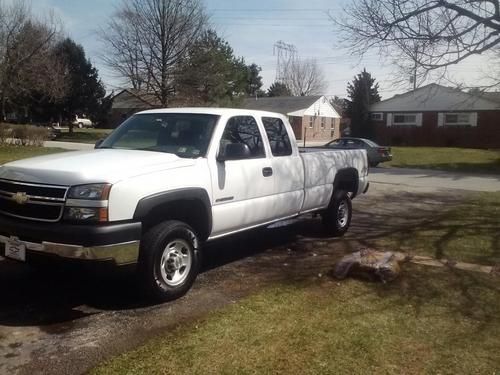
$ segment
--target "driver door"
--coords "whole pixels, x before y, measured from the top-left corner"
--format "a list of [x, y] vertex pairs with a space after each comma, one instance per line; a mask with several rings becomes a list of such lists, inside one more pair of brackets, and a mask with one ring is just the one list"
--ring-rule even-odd
[[274, 191], [274, 178], [271, 161], [263, 140], [261, 127], [253, 116], [236, 116], [228, 119], [220, 142], [219, 150], [231, 143], [240, 143], [247, 146], [250, 151], [248, 155], [242, 156], [235, 160], [227, 160], [223, 161], [211, 160], [211, 165], [213, 200], [213, 221], [212, 238], [264, 223], [273, 217], [273, 210], [272, 203]]

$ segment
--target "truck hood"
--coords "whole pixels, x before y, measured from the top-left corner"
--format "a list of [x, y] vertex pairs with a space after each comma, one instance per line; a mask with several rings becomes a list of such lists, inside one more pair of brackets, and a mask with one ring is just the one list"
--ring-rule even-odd
[[172, 154], [148, 151], [105, 149], [69, 152], [31, 158], [8, 163], [0, 167], [0, 178], [19, 181], [55, 185], [76, 185], [90, 183], [113, 183], [132, 177], [157, 171], [191, 166], [195, 164], [194, 159], [184, 159]]

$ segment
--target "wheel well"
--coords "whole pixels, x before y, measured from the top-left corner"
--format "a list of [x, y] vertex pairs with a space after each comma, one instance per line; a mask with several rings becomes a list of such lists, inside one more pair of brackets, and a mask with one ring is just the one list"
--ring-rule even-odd
[[358, 171], [354, 168], [347, 168], [338, 171], [335, 178], [334, 185], [334, 191], [338, 190], [342, 190], [353, 193], [352, 198], [357, 194], [359, 182], [359, 176]]
[[153, 226], [167, 220], [179, 220], [191, 226], [200, 238], [200, 240], [206, 240], [210, 234], [211, 230], [210, 212], [207, 212], [207, 209], [201, 200], [185, 200], [177, 200], [161, 204], [152, 208], [142, 220], [143, 224], [143, 231], [147, 230]]

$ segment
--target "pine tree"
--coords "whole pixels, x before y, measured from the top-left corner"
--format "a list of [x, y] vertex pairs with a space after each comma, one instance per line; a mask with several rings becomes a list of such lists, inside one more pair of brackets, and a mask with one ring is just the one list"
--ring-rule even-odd
[[378, 90], [379, 86], [375, 79], [364, 69], [361, 73], [356, 76], [352, 82], [348, 84], [347, 91], [350, 101], [347, 109], [347, 113], [351, 120], [351, 136], [359, 137], [372, 138], [373, 136], [373, 130], [370, 123], [370, 106], [375, 103], [381, 100]]

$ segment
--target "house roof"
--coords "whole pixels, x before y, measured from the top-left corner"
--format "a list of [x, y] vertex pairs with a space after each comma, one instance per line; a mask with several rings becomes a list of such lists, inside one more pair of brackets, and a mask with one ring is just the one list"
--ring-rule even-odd
[[488, 97], [467, 93], [455, 88], [451, 88], [435, 84], [431, 84], [403, 94], [397, 95], [389, 99], [373, 104], [370, 109], [373, 112], [394, 112], [399, 111], [404, 112], [447, 111], [462, 111], [485, 110], [500, 110], [500, 101], [496, 101]]
[[339, 114], [335, 110], [325, 96], [317, 95], [315, 96], [280, 97], [249, 98], [244, 100], [241, 108], [256, 110], [270, 111], [280, 113], [285, 115], [302, 117], [304, 115], [340, 118]]
[[297, 111], [304, 110], [310, 107], [322, 97], [320, 96], [298, 96], [296, 97], [279, 97], [249, 98], [244, 100], [243, 108], [247, 109], [262, 110], [286, 114]]
[[113, 100], [112, 109], [146, 109], [158, 107], [159, 105], [157, 98], [153, 94], [144, 92], [139, 90], [131, 89], [125, 89], [113, 96]]
[[496, 102], [500, 102], [500, 92], [485, 92], [481, 95], [485, 98], [489, 100], [496, 101]]

